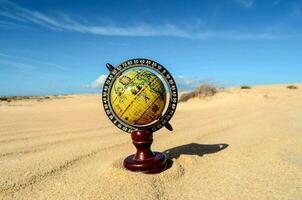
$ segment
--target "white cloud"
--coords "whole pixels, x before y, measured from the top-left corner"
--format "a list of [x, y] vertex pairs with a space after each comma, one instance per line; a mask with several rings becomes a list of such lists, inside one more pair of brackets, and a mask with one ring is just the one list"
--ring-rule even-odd
[[88, 85], [83, 86], [86, 88], [102, 88], [104, 84], [107, 77], [107, 75], [103, 75], [103, 74], [99, 76], [96, 80], [93, 81]]

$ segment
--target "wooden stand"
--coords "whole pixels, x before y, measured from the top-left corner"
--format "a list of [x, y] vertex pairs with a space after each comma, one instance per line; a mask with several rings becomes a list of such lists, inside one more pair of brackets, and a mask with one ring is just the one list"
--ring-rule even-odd
[[148, 130], [134, 130], [131, 134], [132, 141], [135, 146], [137, 150], [136, 154], [131, 155], [127, 157], [124, 161], [124, 167], [131, 171], [140, 172], [144, 173], [149, 174], [159, 173], [165, 170], [167, 166], [167, 159], [165, 155], [165, 154], [158, 152], [152, 152], [150, 148], [153, 141], [153, 132]]

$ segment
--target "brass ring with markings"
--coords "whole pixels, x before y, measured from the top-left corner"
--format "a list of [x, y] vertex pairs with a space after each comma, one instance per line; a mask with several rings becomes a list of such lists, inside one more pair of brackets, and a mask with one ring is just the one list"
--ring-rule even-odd
[[[174, 114], [177, 106], [178, 98], [177, 87], [175, 82], [171, 74], [163, 66], [156, 62], [152, 60], [143, 58], [138, 58], [134, 59], [130, 59], [120, 64], [114, 69], [113, 67], [105, 81], [102, 92], [102, 100], [104, 109], [106, 114], [113, 124], [117, 126], [120, 129], [126, 132], [131, 133], [135, 129], [148, 129], [154, 132], [167, 125], [170, 120]], [[123, 72], [127, 70], [133, 68], [137, 67], [145, 67], [153, 70], [158, 73], [165, 82], [170, 93], [167, 107], [161, 117], [156, 121], [154, 123], [143, 126], [139, 126], [131, 125], [121, 120], [115, 113], [112, 108], [110, 97], [111, 90], [114, 82]]]

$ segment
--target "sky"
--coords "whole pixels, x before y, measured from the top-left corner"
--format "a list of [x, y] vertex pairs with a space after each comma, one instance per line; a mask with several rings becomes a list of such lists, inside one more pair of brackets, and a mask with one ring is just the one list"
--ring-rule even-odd
[[192, 89], [202, 83], [212, 83], [222, 87], [246, 85], [302, 82], [302, 0], [292, 0], [151, 0], [87, 0], [83, 1], [77, 0], [70, 1], [56, 0], [0, 0], [0, 96], [9, 95], [43, 95], [99, 92], [103, 82], [108, 73], [105, 63], [110, 63], [115, 66], [128, 59], [140, 57], [152, 59], [158, 62], [168, 69], [175, 79], [179, 90], [185, 90]]

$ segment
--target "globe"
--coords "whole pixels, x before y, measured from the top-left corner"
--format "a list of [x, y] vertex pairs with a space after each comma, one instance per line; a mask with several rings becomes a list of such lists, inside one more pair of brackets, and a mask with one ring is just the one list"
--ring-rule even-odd
[[113, 110], [117, 117], [126, 123], [132, 125], [146, 125], [158, 120], [161, 116], [165, 107], [166, 101], [166, 91], [164, 85], [162, 81], [157, 75], [150, 71], [145, 69], [139, 68], [135, 69], [136, 68], [123, 72], [113, 83], [110, 95], [110, 100], [111, 106]]

